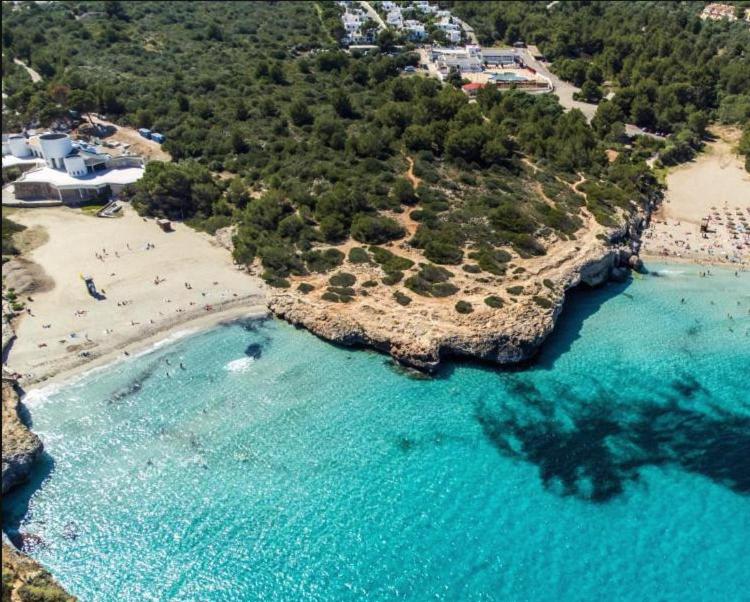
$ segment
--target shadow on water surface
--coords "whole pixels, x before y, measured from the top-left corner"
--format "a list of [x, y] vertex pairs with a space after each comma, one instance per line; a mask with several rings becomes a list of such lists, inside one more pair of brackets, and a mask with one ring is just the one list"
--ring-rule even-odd
[[563, 309], [552, 332], [543, 344], [538, 355], [533, 359], [533, 366], [545, 369], [552, 369], [557, 359], [571, 349], [574, 342], [580, 338], [583, 325], [589, 317], [598, 312], [605, 303], [614, 297], [623, 296], [632, 300], [632, 296], [625, 292], [633, 281], [629, 280], [623, 283], [609, 282], [602, 286], [594, 288], [583, 285], [567, 292]]
[[520, 403], [479, 401], [474, 415], [487, 438], [501, 454], [537, 465], [545, 488], [560, 495], [573, 496], [595, 503], [608, 502], [623, 493], [626, 483], [639, 481], [641, 469], [650, 466], [670, 466], [703, 476], [739, 494], [750, 495], [750, 419], [712, 406], [706, 411], [684, 407], [679, 403], [701, 393], [708, 398], [709, 392], [694, 379], [687, 377], [670, 383], [670, 393], [662, 393], [662, 401], [636, 400], [623, 407], [613, 395], [600, 391], [595, 399], [577, 399], [560, 386], [554, 400], [546, 399], [530, 381], [521, 379], [511, 384], [510, 392]]
[[42, 487], [44, 483], [54, 471], [55, 461], [48, 453], [43, 452], [31, 473], [29, 480], [15, 488], [3, 496], [2, 503], [2, 529], [8, 537], [19, 549], [25, 550], [24, 539], [19, 530], [25, 518], [30, 518], [28, 512], [30, 501], [35, 492]]

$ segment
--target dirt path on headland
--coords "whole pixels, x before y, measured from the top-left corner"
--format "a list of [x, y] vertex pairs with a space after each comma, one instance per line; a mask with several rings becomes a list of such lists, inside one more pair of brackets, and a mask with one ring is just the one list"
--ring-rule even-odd
[[28, 66], [18, 58], [14, 58], [13, 62], [18, 65], [24, 68], [29, 75], [33, 83], [41, 82], [43, 78], [40, 74], [30, 67]]

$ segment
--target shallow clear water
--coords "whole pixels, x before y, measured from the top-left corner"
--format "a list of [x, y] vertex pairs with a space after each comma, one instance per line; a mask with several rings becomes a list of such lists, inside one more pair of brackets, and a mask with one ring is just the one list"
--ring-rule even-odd
[[657, 266], [661, 274], [574, 295], [555, 333], [534, 365], [514, 372], [467, 364], [452, 364], [437, 379], [410, 379], [377, 353], [336, 348], [276, 320], [228, 326], [190, 337], [84, 378], [80, 383], [29, 399], [34, 425], [50, 454], [38, 482], [5, 499], [5, 528], [37, 536], [25, 538], [33, 554], [81, 600], [634, 600], [742, 600], [750, 590], [750, 400], [750, 275], [717, 270], [712, 278], [700, 278], [691, 266]]

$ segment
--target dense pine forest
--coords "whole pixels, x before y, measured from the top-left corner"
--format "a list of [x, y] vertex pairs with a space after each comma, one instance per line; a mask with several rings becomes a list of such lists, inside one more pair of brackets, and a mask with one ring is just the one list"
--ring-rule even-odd
[[[582, 224], [582, 205], [602, 224], [615, 225], [615, 217], [633, 203], [658, 196], [660, 186], [644, 161], [661, 149], [663, 162], [686, 160], [700, 147], [709, 122], [746, 123], [750, 117], [750, 34], [745, 24], [702, 23], [697, 17], [701, 4], [568, 2], [549, 12], [544, 3], [442, 2], [475, 26], [482, 41], [537, 42], [560, 76], [584, 87], [614, 90], [612, 101], [602, 101], [591, 125], [578, 110], [565, 113], [554, 96], [484, 89], [474, 104], [455, 86], [402, 70], [419, 59], [409, 46], [395, 51], [385, 39], [379, 51], [363, 55], [343, 51], [337, 42], [338, 6], [332, 2], [61, 2], [3, 4], [3, 77], [5, 100], [4, 130], [51, 124], [66, 117], [69, 111], [98, 112], [119, 123], [163, 131], [173, 163], [149, 162], [145, 176], [128, 195], [142, 213], [182, 219], [209, 231], [238, 222], [235, 256], [244, 263], [260, 257], [268, 282], [285, 287], [287, 275], [328, 269], [341, 262], [341, 253], [322, 254], [314, 247], [354, 240], [374, 246], [403, 238], [437, 264], [459, 264], [471, 256], [483, 270], [498, 272], [509, 250], [523, 256], [543, 253], [549, 240], [573, 237]], [[623, 134], [623, 123], [632, 122], [674, 134], [666, 143], [642, 137], [630, 142]], [[44, 76], [35, 85], [12, 59], [20, 59]], [[420, 225], [410, 237], [396, 216], [406, 213]], [[588, 183], [578, 192], [570, 186], [584, 177]], [[617, 160], [607, 160], [606, 149], [617, 150]], [[404, 177], [413, 161], [413, 178]]]

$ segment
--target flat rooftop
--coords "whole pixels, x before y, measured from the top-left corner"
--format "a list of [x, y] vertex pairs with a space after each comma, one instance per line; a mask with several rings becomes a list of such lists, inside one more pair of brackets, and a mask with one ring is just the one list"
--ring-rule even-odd
[[112, 169], [89, 173], [84, 176], [76, 177], [70, 176], [66, 172], [46, 167], [26, 172], [19, 178], [18, 182], [28, 182], [49, 183], [59, 187], [73, 187], [100, 186], [106, 184], [112, 184], [121, 185], [133, 183], [142, 177], [145, 170], [141, 167], [136, 167]]
[[30, 155], [28, 157], [20, 158], [16, 157], [13, 155], [3, 155], [2, 158], [2, 167], [5, 168], [14, 166], [19, 165], [38, 164], [44, 163], [44, 160]]

